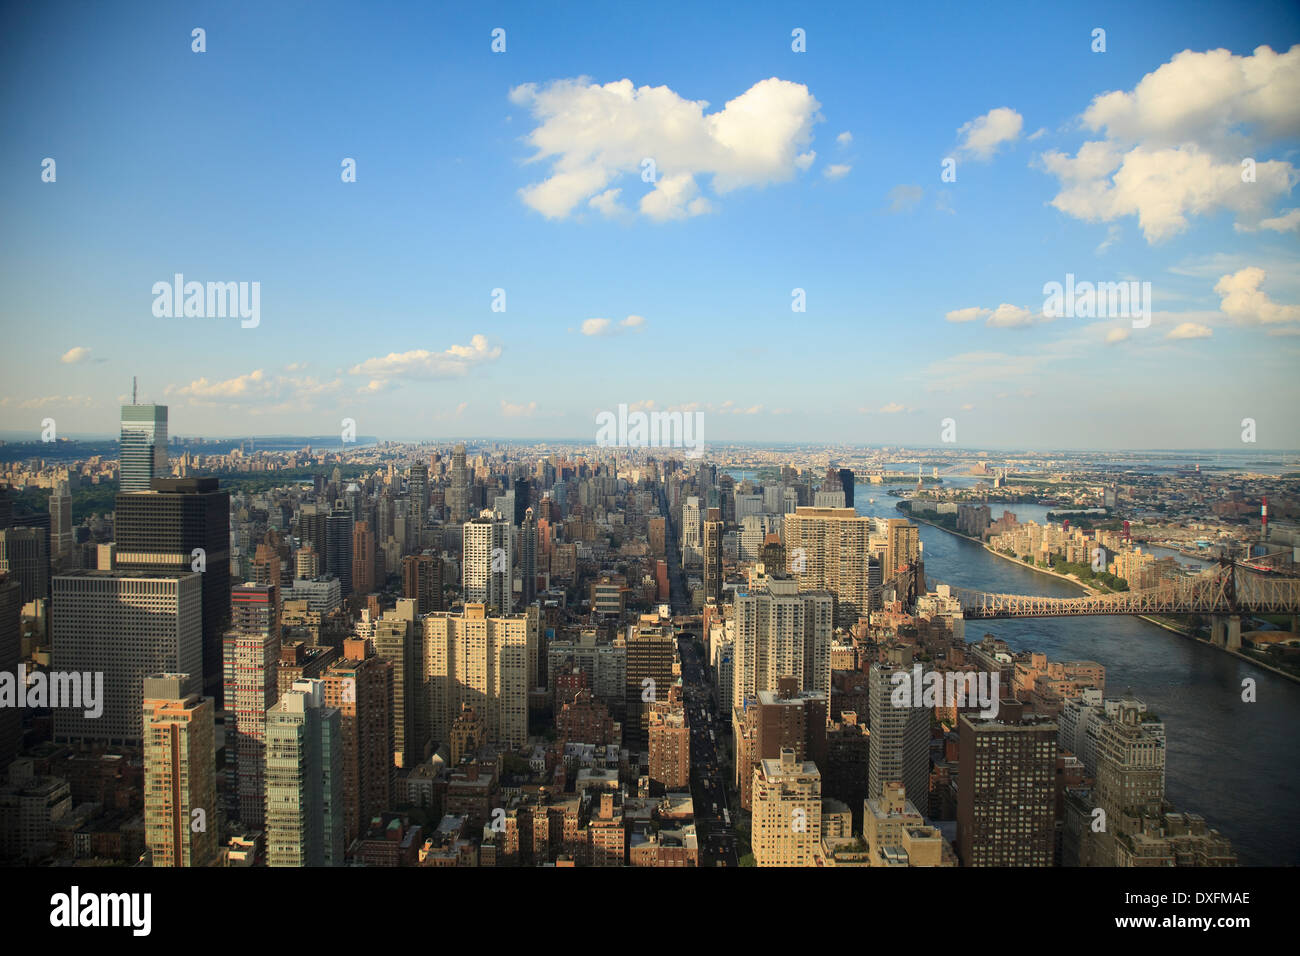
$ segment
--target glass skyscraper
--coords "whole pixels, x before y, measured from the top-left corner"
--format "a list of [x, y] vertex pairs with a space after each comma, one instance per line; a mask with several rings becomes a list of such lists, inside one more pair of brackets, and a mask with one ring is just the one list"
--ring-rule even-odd
[[168, 452], [167, 405], [133, 404], [121, 406], [120, 491], [125, 492], [149, 491], [153, 477], [167, 477]]

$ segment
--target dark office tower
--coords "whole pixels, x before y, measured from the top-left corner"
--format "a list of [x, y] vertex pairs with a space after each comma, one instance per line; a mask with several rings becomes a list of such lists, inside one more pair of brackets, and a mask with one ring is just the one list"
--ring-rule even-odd
[[[222, 706], [222, 636], [230, 615], [229, 494], [219, 489], [218, 478], [155, 478], [151, 490], [138, 493], [120, 493], [116, 499], [115, 529], [117, 569], [134, 573], [202, 571], [202, 595], [203, 647], [202, 686], [204, 695], [213, 697], [219, 710]], [[187, 667], [183, 670], [192, 675], [196, 672]]]
[[353, 594], [352, 579], [353, 539], [353, 515], [339, 502], [326, 519], [325, 549], [323, 553], [325, 558], [325, 573], [334, 575], [339, 581], [341, 593], [345, 598]]
[[23, 604], [37, 599], [47, 599], [49, 594], [49, 560], [46, 548], [46, 537], [42, 529], [23, 527], [12, 527], [0, 530], [0, 574], [6, 574], [20, 586]]
[[522, 581], [522, 603], [526, 608], [536, 597], [538, 533], [537, 523], [532, 507], [527, 507], [524, 513], [520, 528], [520, 570]]
[[710, 601], [720, 604], [723, 578], [723, 570], [722, 541], [724, 528], [720, 508], [712, 507], [708, 509], [703, 531], [704, 591], [704, 599], [706, 603]]
[[228, 716], [227, 733], [227, 796], [232, 810], [244, 825], [257, 828], [263, 824], [265, 811], [265, 747], [267, 714], [278, 698], [278, 666], [280, 655], [280, 620], [277, 587], [249, 584], [233, 588], [231, 595], [231, 625], [223, 639], [223, 684]]
[[870, 723], [868, 781], [867, 798], [880, 799], [885, 784], [892, 781], [901, 782], [918, 805], [928, 806], [929, 778], [929, 732], [931, 710], [922, 706], [913, 706], [910, 700], [904, 705], [895, 707], [893, 696], [895, 685], [893, 675], [900, 669], [890, 665], [871, 665], [869, 676], [869, 707]]
[[784, 576], [788, 574], [785, 550], [784, 546], [781, 542], [778, 535], [772, 534], [767, 537], [774, 540], [765, 540], [762, 549], [762, 560], [767, 573], [774, 576]]
[[514, 513], [512, 519], [515, 526], [521, 526], [526, 514], [530, 507], [531, 501], [530, 495], [531, 493], [529, 480], [522, 478], [518, 478], [513, 480], [514, 504]]
[[4, 530], [12, 525], [12, 502], [8, 486], [0, 486], [0, 530]]
[[[0, 674], [16, 675], [21, 655], [21, 626], [22, 588], [19, 582], [12, 578], [7, 578], [0, 571]], [[21, 711], [16, 707], [0, 707], [0, 770], [8, 766], [21, 749]], [[0, 535], [6, 533], [0, 529]]]
[[48, 504], [50, 519], [50, 535], [51, 557], [62, 558], [72, 551], [74, 540], [72, 521], [72, 501], [67, 481], [61, 480], [56, 483], [49, 497]]
[[427, 465], [418, 462], [410, 467], [408, 482], [410, 505], [409, 516], [413, 529], [411, 537], [417, 550], [422, 547], [423, 537], [427, 514], [429, 495], [429, 470]]
[[168, 472], [168, 406], [134, 404], [121, 406], [120, 469], [120, 492], [150, 491], [153, 479], [166, 477]]
[[[298, 533], [302, 546], [310, 546], [323, 562], [326, 549], [328, 509], [324, 505], [312, 504], [305, 504], [301, 508], [298, 520]], [[325, 572], [322, 565], [321, 573]]]
[[854, 507], [854, 493], [855, 479], [852, 469], [846, 468], [841, 468], [838, 473], [840, 485], [844, 492], [846, 507]]
[[355, 591], [358, 595], [367, 595], [376, 591], [376, 546], [374, 536], [367, 521], [361, 521], [354, 527], [353, 540], [352, 580]]
[[1013, 699], [1001, 700], [997, 717], [983, 719], [977, 714], [959, 715], [959, 755], [957, 831], [959, 853], [962, 865], [1008, 867], [1051, 866], [1054, 858], [1055, 806], [1055, 777], [1058, 725], [1048, 717], [1024, 716], [1023, 705]]
[[415, 600], [418, 615], [444, 610], [442, 588], [442, 566], [441, 559], [438, 555], [426, 553], [418, 555], [411, 555], [404, 558], [402, 564], [403, 597]]
[[625, 704], [627, 719], [624, 724], [624, 742], [635, 753], [647, 750], [649, 739], [649, 717], [653, 703], [668, 700], [669, 689], [674, 679], [672, 673], [675, 654], [675, 644], [671, 628], [639, 627], [632, 629], [626, 639], [626, 663]]
[[466, 464], [466, 447], [462, 443], [456, 445], [453, 453], [448, 500], [450, 519], [453, 524], [461, 524], [469, 519], [469, 482]]

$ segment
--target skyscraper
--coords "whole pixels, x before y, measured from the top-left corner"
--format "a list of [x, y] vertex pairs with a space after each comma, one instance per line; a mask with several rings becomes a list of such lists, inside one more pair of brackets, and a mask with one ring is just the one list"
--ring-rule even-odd
[[353, 594], [353, 567], [354, 515], [339, 501], [325, 519], [325, 570], [327, 574], [332, 574], [339, 580], [341, 592], [344, 598]]
[[890, 781], [900, 781], [914, 801], [926, 806], [929, 790], [929, 768], [930, 709], [913, 705], [911, 695], [904, 706], [895, 706], [892, 697], [894, 687], [893, 676], [900, 668], [885, 664], [872, 664], [869, 674], [869, 703], [870, 727], [867, 798], [880, 798], [885, 784]]
[[197, 674], [202, 673], [202, 575], [191, 572], [164, 574], [78, 570], [53, 577], [53, 595], [51, 671], [84, 675], [102, 674], [101, 715], [89, 716], [83, 707], [61, 707], [54, 710], [55, 739], [61, 741], [140, 745], [142, 739], [142, 697], [144, 677], [157, 673], [186, 674], [195, 686], [183, 688], [186, 693], [199, 691]]
[[341, 716], [337, 708], [325, 706], [324, 684], [322, 680], [298, 679], [268, 713], [266, 733], [266, 843], [268, 867], [337, 866], [344, 864], [345, 834]]
[[525, 607], [536, 598], [537, 580], [538, 528], [533, 509], [529, 507], [525, 510], [520, 530], [520, 552], [521, 602]]
[[386, 611], [378, 621], [373, 622], [373, 641], [377, 654], [392, 664], [392, 703], [393, 763], [396, 768], [411, 768], [423, 759], [428, 735], [427, 694], [421, 692], [425, 686], [422, 671], [423, 634], [416, 631], [416, 600], [403, 597], [394, 610]]
[[224, 694], [228, 712], [227, 769], [227, 796], [235, 816], [247, 826], [257, 828], [262, 825], [265, 808], [264, 772], [266, 714], [276, 701], [278, 693], [277, 671], [280, 654], [280, 621], [276, 587], [248, 583], [233, 589], [231, 596], [232, 617], [230, 630], [224, 636]]
[[60, 479], [55, 485], [50, 495], [48, 503], [50, 518], [50, 536], [51, 556], [56, 559], [66, 556], [72, 549], [74, 542], [72, 523], [72, 501], [67, 480]]
[[0, 574], [7, 574], [9, 579], [20, 586], [23, 604], [38, 599], [46, 600], [49, 595], [49, 578], [50, 562], [46, 547], [46, 534], [42, 528], [11, 527], [6, 529], [0, 529]]
[[460, 613], [438, 612], [424, 617], [424, 668], [429, 697], [432, 738], [437, 746], [448, 742], [451, 724], [467, 703], [482, 718], [488, 741], [516, 748], [526, 742], [528, 733], [528, 689], [536, 683], [536, 663], [540, 638], [538, 607], [529, 605], [521, 614], [493, 615], [483, 603], [467, 603]]
[[1050, 718], [1024, 715], [1022, 704], [1012, 699], [1001, 700], [997, 717], [983, 718], [971, 712], [959, 715], [958, 844], [962, 866], [1051, 866], [1054, 858], [1056, 756], [1058, 727]]
[[426, 522], [429, 496], [429, 466], [420, 462], [410, 465], [408, 480], [409, 508], [411, 547], [419, 551], [423, 546], [423, 535]]
[[154, 478], [168, 476], [168, 406], [146, 404], [132, 404], [121, 406], [120, 461], [120, 492], [148, 491]]
[[208, 867], [216, 862], [220, 829], [215, 778], [214, 721], [213, 701], [186, 689], [198, 683], [185, 674], [155, 674], [144, 678], [142, 692], [144, 773], [144, 814], [146, 842], [151, 852], [153, 867]]
[[509, 522], [492, 510], [484, 510], [474, 520], [463, 523], [462, 534], [462, 583], [465, 603], [483, 603], [496, 614], [509, 613], [513, 608], [512, 581], [511, 528]]
[[462, 442], [454, 447], [452, 461], [448, 502], [451, 524], [461, 524], [468, 520], [469, 512], [469, 484], [466, 463], [466, 449]]
[[868, 581], [871, 519], [857, 515], [851, 508], [819, 508], [802, 506], [785, 516], [783, 528], [787, 565], [802, 590], [829, 590], [836, 598], [835, 621], [837, 626], [851, 626], [870, 610], [870, 593]]
[[811, 866], [821, 846], [821, 778], [815, 762], [798, 760], [794, 749], [784, 748], [777, 759], [763, 759], [754, 771], [751, 844], [756, 866]]
[[353, 531], [352, 560], [352, 583], [355, 593], [364, 596], [376, 591], [376, 542], [368, 521], [360, 521], [355, 524]]
[[[16, 675], [21, 656], [21, 627], [22, 589], [19, 582], [0, 573], [0, 674]], [[20, 710], [15, 707], [0, 707], [0, 770], [4, 770], [18, 753], [20, 749], [22, 731]]]
[[344, 641], [344, 657], [331, 663], [323, 678], [325, 705], [339, 709], [342, 747], [344, 830], [348, 847], [364, 831], [372, 818], [390, 807], [393, 777], [393, 738], [391, 716], [393, 670], [392, 663], [377, 655], [372, 644], [366, 640], [350, 639]]
[[417, 555], [408, 555], [402, 560], [403, 597], [415, 599], [417, 603], [417, 614], [421, 615], [434, 611], [443, 610], [442, 575], [442, 560], [437, 554], [426, 553]]
[[885, 580], [892, 578], [899, 569], [913, 563], [919, 556], [919, 528], [905, 519], [891, 517], [887, 522], [887, 543], [883, 576]]
[[201, 677], [203, 693], [214, 698], [217, 709], [222, 708], [222, 636], [230, 615], [230, 579], [229, 574], [230, 518], [228, 493], [219, 490], [218, 479], [211, 477], [155, 479], [153, 486], [142, 493], [124, 493], [117, 495], [114, 528], [117, 547], [115, 557], [118, 570], [137, 572], [181, 572], [200, 571], [202, 590], [202, 665], [182, 670], [193, 678]]
[[702, 540], [704, 571], [704, 602], [721, 603], [721, 597], [723, 578], [723, 570], [722, 541], [724, 526], [719, 508], [708, 508], [707, 519], [704, 523]]
[[770, 580], [766, 590], [739, 595], [735, 602], [734, 681], [733, 700], [740, 701], [761, 691], [776, 691], [780, 678], [793, 677], [799, 690], [810, 690], [829, 695], [831, 687], [831, 647], [833, 632], [833, 599], [828, 592], [799, 592], [794, 580]]
[[648, 626], [630, 627], [626, 642], [625, 703], [626, 719], [623, 726], [625, 744], [638, 753], [647, 749], [649, 737], [649, 715], [656, 701], [667, 700], [670, 688], [674, 682], [673, 669], [676, 653], [676, 645], [671, 628]]

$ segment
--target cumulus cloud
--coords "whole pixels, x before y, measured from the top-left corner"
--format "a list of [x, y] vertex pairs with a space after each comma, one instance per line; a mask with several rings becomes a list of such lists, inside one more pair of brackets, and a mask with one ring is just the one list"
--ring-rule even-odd
[[533, 401], [526, 404], [513, 404], [508, 402], [503, 399], [500, 404], [502, 415], [506, 417], [532, 417], [537, 409], [537, 403]]
[[852, 169], [851, 165], [845, 164], [833, 164], [824, 169], [824, 175], [827, 179], [834, 180], [842, 178], [848, 174]]
[[964, 124], [957, 131], [961, 140], [958, 147], [959, 152], [979, 160], [989, 160], [1003, 143], [1013, 142], [1019, 138], [1023, 125], [1023, 117], [1016, 110], [1006, 107], [999, 107]]
[[848, 131], [843, 131], [836, 138], [837, 144], [841, 147], [846, 147], [852, 143], [853, 139], [852, 133]]
[[75, 364], [83, 361], [89, 356], [90, 352], [89, 348], [77, 346], [70, 349], [61, 356], [60, 361], [65, 364]]
[[644, 317], [637, 315], [628, 315], [626, 318], [616, 323], [607, 318], [589, 318], [583, 321], [579, 329], [582, 335], [591, 337], [609, 335], [624, 331], [638, 331], [645, 325]]
[[1111, 344], [1127, 340], [1130, 336], [1130, 329], [1122, 327], [1118, 327], [1109, 330], [1106, 335], [1105, 340], [1106, 344]]
[[1165, 338], [1174, 340], [1208, 338], [1212, 336], [1212, 331], [1209, 327], [1202, 324], [1191, 322], [1185, 322], [1180, 324], [1167, 333]]
[[481, 334], [475, 334], [468, 345], [454, 345], [440, 352], [414, 350], [368, 359], [350, 368], [350, 374], [365, 376], [369, 379], [368, 390], [377, 391], [394, 382], [401, 379], [420, 380], [463, 376], [474, 367], [497, 359], [501, 353], [500, 346], [490, 346], [487, 337]]
[[1040, 312], [1036, 313], [1028, 309], [1008, 303], [1003, 303], [994, 309], [979, 307], [969, 307], [951, 311], [945, 314], [946, 322], [963, 323], [984, 319], [986, 326], [996, 328], [1011, 328], [1027, 326], [1040, 321], [1048, 321], [1049, 317]]
[[1262, 219], [1258, 223], [1253, 225], [1240, 223], [1235, 224], [1236, 230], [1240, 232], [1253, 232], [1261, 229], [1282, 232], [1292, 231], [1300, 228], [1300, 208], [1285, 211], [1279, 216]]
[[1266, 277], [1265, 271], [1258, 267], [1246, 267], [1232, 274], [1222, 276], [1213, 289], [1221, 298], [1220, 309], [1226, 315], [1242, 323], [1270, 325], [1300, 321], [1300, 305], [1287, 305], [1275, 302], [1260, 288]]
[[[1091, 222], [1106, 222], [1135, 215], [1148, 243], [1156, 243], [1186, 230], [1190, 218], [1228, 209], [1243, 229], [1284, 227], [1285, 217], [1269, 218], [1268, 213], [1298, 180], [1291, 162], [1257, 159], [1257, 150], [1273, 141], [1300, 133], [1300, 44], [1280, 55], [1263, 45], [1247, 56], [1236, 56], [1223, 49], [1199, 53], [1187, 49], [1141, 79], [1132, 91], [1113, 91], [1095, 97], [1082, 116], [1082, 125], [1105, 138], [1084, 143], [1074, 157], [1052, 150], [1040, 156], [1042, 167], [1059, 179], [1062, 188], [1051, 204], [1069, 216]], [[1243, 180], [1244, 157], [1253, 159], [1254, 181]]]
[[712, 191], [720, 196], [733, 190], [789, 181], [816, 156], [808, 149], [820, 106], [805, 86], [773, 77], [759, 82], [715, 112], [706, 114], [707, 102], [687, 100], [666, 86], [635, 88], [630, 78], [601, 85], [584, 78], [559, 80], [543, 85], [525, 84], [511, 90], [511, 101], [529, 110], [537, 124], [525, 139], [536, 151], [529, 162], [551, 161], [550, 176], [519, 191], [524, 202], [548, 218], [563, 219], [582, 202], [608, 216], [628, 207], [616, 205], [618, 195], [609, 188], [617, 178], [634, 174], [639, 182], [645, 159], [653, 159], [656, 179], [638, 207], [643, 216], [660, 221], [687, 218], [712, 211], [712, 202], [700, 193], [699, 178], [709, 177]]

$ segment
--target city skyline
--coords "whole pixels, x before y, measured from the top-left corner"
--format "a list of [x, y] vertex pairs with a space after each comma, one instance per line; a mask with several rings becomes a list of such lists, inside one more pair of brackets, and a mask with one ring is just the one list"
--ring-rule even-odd
[[[12, 45], [11, 75], [48, 71], [39, 117], [6, 98], [12, 133], [0, 150], [0, 201], [10, 213], [4, 257], [5, 321], [20, 345], [1, 358], [0, 430], [37, 437], [47, 416], [62, 434], [111, 434], [131, 374], [141, 373], [140, 401], [169, 405], [178, 434], [329, 434], [350, 417], [361, 435], [594, 437], [596, 415], [620, 406], [703, 411], [708, 441], [835, 441], [937, 446], [944, 419], [956, 422], [958, 448], [1009, 448], [1231, 448], [1250, 417], [1262, 448], [1299, 449], [1300, 277], [1292, 158], [1300, 138], [1300, 19], [1285, 3], [1250, 10], [1098, 7], [1090, 12], [944, 9], [944, 31], [919, 33], [913, 12], [797, 11], [765, 4], [741, 21], [696, 10], [695, 29], [618, 10], [556, 24], [540, 12], [504, 9], [447, 16], [400, 4], [395, 19], [358, 24], [332, 4], [301, 10], [164, 12], [127, 27], [102, 10], [53, 28], [41, 11], [7, 11], [11, 37], [50, 27], [60, 43]], [[1149, 313], [1117, 318], [1045, 318], [1049, 284], [1122, 283], [1150, 283]], [[180, 274], [185, 282], [258, 284], [258, 318], [166, 318], [157, 298]], [[193, 28], [205, 30], [205, 50], [192, 50]], [[91, 89], [74, 80], [88, 69], [100, 78]]]

